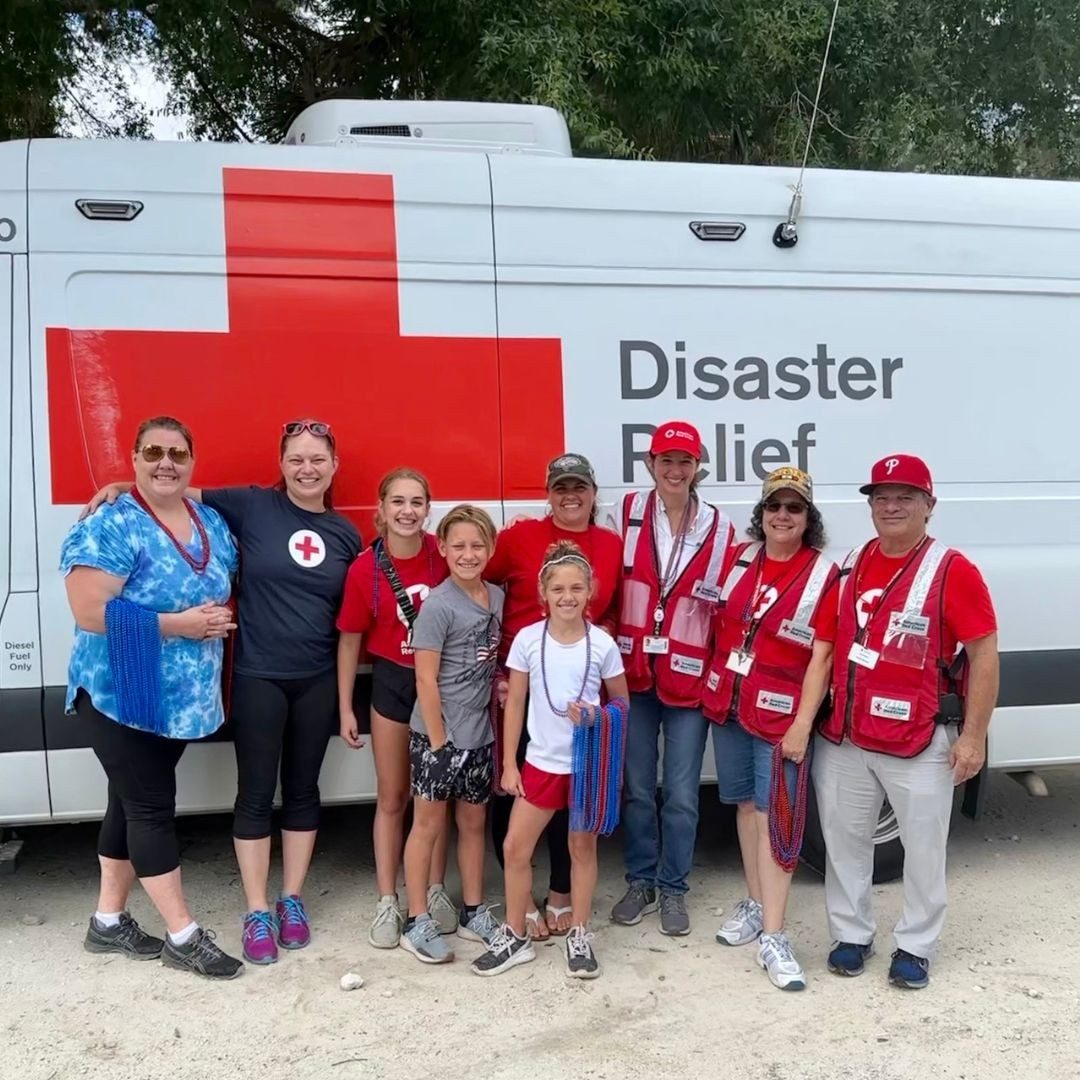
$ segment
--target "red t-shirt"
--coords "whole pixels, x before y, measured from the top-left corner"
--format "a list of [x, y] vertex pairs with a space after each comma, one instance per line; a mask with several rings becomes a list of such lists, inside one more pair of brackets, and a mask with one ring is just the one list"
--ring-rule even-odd
[[[944, 651], [947, 656], [954, 652], [957, 644], [976, 640], [997, 631], [996, 617], [988, 589], [978, 569], [963, 555], [956, 553], [949, 558], [944, 585], [943, 610], [945, 629]], [[873, 547], [864, 558], [851, 585], [856, 590], [858, 623], [861, 628], [876, 606], [885, 588], [911, 556], [910, 552], [893, 558], [882, 553], [875, 541]]]
[[[748, 568], [747, 573], [757, 575], [760, 565], [760, 578], [755, 599], [754, 615], [759, 618], [774, 604], [781, 594], [818, 554], [815, 549], [805, 548], [788, 560], [780, 561], [765, 557], [763, 561]], [[837, 580], [834, 571], [834, 577], [825, 587], [810, 623], [815, 632], [815, 640], [835, 642], [839, 609], [834, 592]]]
[[[405, 646], [407, 626], [387, 576], [377, 565], [373, 548], [368, 548], [355, 559], [348, 570], [337, 625], [339, 632], [366, 634], [365, 646], [368, 653], [411, 668], [414, 664], [413, 652]], [[442, 582], [448, 575], [446, 560], [439, 554], [435, 537], [425, 532], [421, 552], [414, 557], [403, 559], [391, 556], [394, 567], [417, 612], [431, 589]]]
[[613, 634], [617, 618], [622, 557], [622, 541], [613, 531], [593, 524], [583, 533], [559, 529], [549, 516], [519, 522], [499, 533], [495, 550], [485, 572], [485, 578], [492, 583], [503, 586], [506, 592], [499, 658], [504, 661], [515, 636], [520, 630], [544, 617], [538, 593], [538, 577], [546, 550], [557, 541], [567, 540], [576, 544], [589, 561], [594, 573], [595, 593], [588, 610], [588, 617], [597, 625]]

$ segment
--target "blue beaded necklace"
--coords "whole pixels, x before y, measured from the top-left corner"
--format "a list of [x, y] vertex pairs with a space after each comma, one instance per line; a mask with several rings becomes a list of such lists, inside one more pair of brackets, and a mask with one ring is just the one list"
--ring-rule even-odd
[[[554, 704], [551, 697], [546, 674], [546, 641], [549, 634], [550, 617], [545, 620], [541, 638], [540, 663], [543, 687], [547, 703], [552, 713], [563, 718], [569, 715], [569, 701], [565, 710], [558, 709]], [[586, 656], [584, 672], [580, 691], [573, 700], [581, 701], [587, 687], [591, 666], [591, 656], [592, 646], [589, 623], [585, 621]]]

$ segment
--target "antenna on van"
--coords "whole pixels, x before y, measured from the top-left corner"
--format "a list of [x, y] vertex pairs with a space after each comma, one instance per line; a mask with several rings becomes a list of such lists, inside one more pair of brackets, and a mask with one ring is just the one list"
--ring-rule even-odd
[[797, 223], [801, 207], [804, 177], [816, 119], [836, 21], [840, 0], [835, 0], [834, 6], [821, 67], [798, 180], [789, 208], [787, 219], [776, 227], [773, 236], [773, 244], [780, 248], [790, 248], [795, 246], [798, 240]]

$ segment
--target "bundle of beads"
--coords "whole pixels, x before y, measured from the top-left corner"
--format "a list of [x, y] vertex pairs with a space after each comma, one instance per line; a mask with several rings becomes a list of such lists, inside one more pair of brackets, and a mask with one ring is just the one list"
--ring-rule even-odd
[[116, 597], [105, 605], [105, 623], [108, 657], [115, 690], [119, 719], [122, 724], [163, 736], [167, 730], [167, 722], [162, 703], [161, 638], [157, 613]]
[[606, 706], [581, 706], [582, 722], [575, 726], [573, 734], [570, 820], [570, 831], [589, 832], [607, 836], [614, 831], [619, 821], [622, 778], [624, 764], [629, 704], [624, 698], [615, 698]]
[[789, 874], [796, 869], [801, 851], [805, 827], [809, 776], [808, 759], [804, 757], [797, 767], [797, 777], [794, 804], [790, 800], [784, 776], [784, 760], [781, 750], [781, 744], [777, 744], [773, 751], [768, 819], [771, 851], [775, 862]]

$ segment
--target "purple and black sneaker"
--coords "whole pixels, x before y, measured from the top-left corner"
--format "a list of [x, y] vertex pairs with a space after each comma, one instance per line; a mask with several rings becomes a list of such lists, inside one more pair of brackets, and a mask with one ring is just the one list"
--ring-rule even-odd
[[262, 910], [248, 912], [243, 919], [242, 948], [244, 959], [256, 965], [274, 964], [278, 959], [278, 951], [274, 936], [274, 919], [269, 911]]
[[284, 949], [299, 949], [305, 947], [310, 941], [311, 935], [309, 919], [300, 896], [296, 895], [282, 896], [276, 903], [276, 913], [278, 925], [278, 942]]

